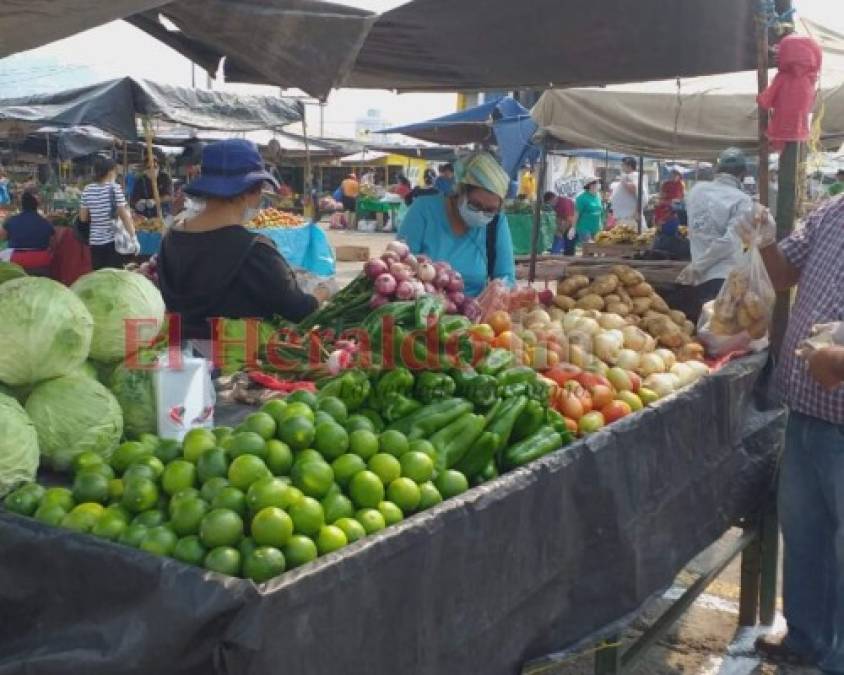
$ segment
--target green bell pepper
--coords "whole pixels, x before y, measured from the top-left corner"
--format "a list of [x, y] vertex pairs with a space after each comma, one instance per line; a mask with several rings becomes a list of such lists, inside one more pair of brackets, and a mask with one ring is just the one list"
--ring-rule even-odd
[[497, 348], [491, 350], [479, 363], [476, 368], [478, 374], [494, 375], [512, 366], [515, 361], [515, 356], [511, 351], [501, 348]]
[[456, 387], [455, 383], [449, 376], [442, 372], [424, 371], [417, 376], [414, 392], [415, 398], [425, 404], [428, 404], [438, 400], [448, 398], [454, 394]]
[[503, 454], [503, 462], [505, 467], [512, 468], [524, 465], [563, 446], [563, 437], [550, 426], [544, 426], [533, 434], [505, 450]]
[[472, 405], [468, 401], [458, 398], [454, 398], [436, 402], [420, 409], [410, 415], [390, 424], [388, 428], [400, 431], [407, 436], [409, 440], [424, 439], [466, 413], [472, 411]]
[[452, 334], [458, 331], [464, 330], [468, 330], [472, 325], [471, 321], [464, 316], [460, 315], [444, 315], [439, 318], [438, 329], [440, 340], [445, 344]]
[[535, 370], [529, 366], [514, 366], [500, 372], [496, 376], [497, 383], [503, 387], [510, 385], [522, 383], [529, 383], [537, 380], [537, 374]]
[[374, 391], [374, 397], [377, 402], [382, 405], [387, 395], [392, 393], [396, 393], [405, 396], [410, 395], [413, 389], [414, 381], [414, 376], [407, 368], [401, 367], [397, 367], [394, 369], [383, 373], [378, 379]]
[[464, 473], [469, 479], [481, 473], [496, 454], [500, 441], [498, 434], [491, 431], [484, 431], [472, 444], [464, 455], [456, 464], [454, 468]]
[[480, 408], [487, 408], [493, 404], [498, 398], [498, 384], [495, 378], [489, 375], [478, 375], [468, 383], [465, 395], [468, 400]]
[[532, 435], [542, 427], [546, 422], [546, 408], [538, 401], [531, 399], [527, 403], [523, 411], [514, 424], [512, 431], [512, 437], [514, 441], [519, 441]]
[[415, 327], [418, 329], [427, 329], [430, 320], [438, 321], [445, 311], [445, 301], [441, 296], [432, 294], [426, 294], [416, 300], [415, 305]]
[[435, 433], [429, 439], [436, 451], [435, 466], [437, 470], [441, 472], [454, 466], [462, 459], [474, 442], [483, 433], [485, 422], [484, 416], [469, 413], [465, 413], [446, 426]]
[[499, 443], [497, 449], [498, 452], [502, 451], [509, 441], [514, 425], [526, 407], [528, 400], [525, 396], [521, 396], [511, 399], [507, 399], [503, 401], [495, 416], [491, 419], [486, 429], [498, 435], [499, 439]]
[[454, 380], [456, 387], [455, 393], [459, 396], [466, 396], [467, 385], [477, 376], [477, 372], [470, 366], [466, 366], [462, 368], [455, 368], [448, 371], [449, 376]]
[[355, 411], [364, 405], [371, 391], [371, 385], [365, 372], [353, 368], [327, 381], [320, 389], [319, 393], [320, 397], [334, 396], [343, 401], [349, 411]]
[[421, 403], [396, 392], [389, 392], [382, 400], [381, 413], [384, 419], [388, 422], [393, 422], [412, 414], [423, 407]]

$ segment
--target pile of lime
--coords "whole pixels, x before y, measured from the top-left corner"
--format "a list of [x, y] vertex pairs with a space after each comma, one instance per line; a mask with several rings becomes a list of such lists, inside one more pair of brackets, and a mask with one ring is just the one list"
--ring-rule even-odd
[[434, 447], [426, 440], [409, 442], [402, 433], [390, 430], [377, 434], [372, 421], [361, 415], [349, 415], [343, 402], [334, 397], [317, 398], [309, 392], [297, 392], [284, 399], [273, 399], [235, 428], [192, 429], [180, 443], [150, 435], [120, 445], [107, 462], [98, 454], [86, 452], [75, 457], [70, 487], [47, 487], [30, 482], [5, 497], [5, 509], [56, 526], [84, 533], [222, 573], [263, 582], [385, 528], [468, 489], [466, 477], [457, 471], [434, 472]]

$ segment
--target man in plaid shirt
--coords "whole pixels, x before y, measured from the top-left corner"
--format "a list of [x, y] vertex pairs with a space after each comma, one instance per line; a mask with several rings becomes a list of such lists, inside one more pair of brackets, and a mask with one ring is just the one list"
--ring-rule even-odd
[[[844, 673], [844, 385], [844, 345], [834, 344], [797, 355], [801, 343], [811, 336], [814, 325], [843, 321], [844, 312], [844, 198], [837, 198], [811, 215], [804, 227], [776, 245], [774, 222], [769, 219], [760, 226], [761, 253], [776, 290], [786, 290], [798, 284], [798, 293], [789, 321], [776, 381], [790, 412], [777, 501], [785, 545], [783, 591], [788, 633], [782, 640], [763, 638], [756, 643], [760, 652], [775, 660], [819, 666], [825, 673]], [[745, 236], [753, 226], [745, 222], [738, 227]]]

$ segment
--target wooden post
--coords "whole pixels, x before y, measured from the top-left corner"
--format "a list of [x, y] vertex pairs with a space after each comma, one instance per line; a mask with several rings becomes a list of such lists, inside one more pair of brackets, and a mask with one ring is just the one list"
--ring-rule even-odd
[[[799, 143], [795, 142], [788, 142], [780, 154], [778, 180], [777, 219], [777, 241], [781, 240], [790, 235], [793, 230], [796, 216], [798, 187], [797, 183], [798, 169], [798, 163], [800, 154]], [[771, 327], [771, 347], [774, 354], [778, 354], [781, 347], [787, 325], [790, 308], [790, 293], [786, 291], [778, 294]]]
[[[758, 180], [758, 192], [760, 204], [769, 206], [769, 159], [770, 151], [767, 133], [768, 127], [768, 112], [759, 105], [758, 112], [759, 153]], [[757, 32], [757, 77], [758, 91], [760, 95], [768, 86], [768, 70], [769, 64], [768, 53], [769, 47], [767, 18], [758, 13], [756, 22]]]
[[[535, 280], [538, 249], [539, 235], [541, 223], [542, 207], [542, 200], [538, 194], [534, 207], [532, 236], [531, 239], [531, 254], [529, 268], [529, 281], [531, 284]], [[547, 140], [543, 138], [540, 160], [539, 174], [537, 180], [537, 186], [544, 185], [546, 180], [547, 166]]]
[[644, 155], [639, 155], [639, 163], [637, 195], [637, 230], [641, 235], [643, 216], [643, 206], [644, 208], [643, 199], [644, 177]]
[[[143, 126], [145, 138], [147, 155], [147, 167], [152, 174], [154, 167], [153, 140], [153, 134], [151, 124], [148, 116], [143, 116]], [[158, 220], [163, 222], [161, 200], [156, 179], [151, 179], [154, 200], [156, 205], [156, 211]]]

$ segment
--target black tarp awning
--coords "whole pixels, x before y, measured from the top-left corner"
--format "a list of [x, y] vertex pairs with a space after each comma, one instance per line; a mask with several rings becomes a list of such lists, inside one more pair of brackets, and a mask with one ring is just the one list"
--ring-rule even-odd
[[300, 100], [278, 97], [249, 96], [177, 87], [127, 77], [55, 93], [12, 99], [0, 99], [0, 120], [15, 120], [23, 122], [69, 126], [90, 125], [114, 134], [122, 139], [133, 140], [137, 137], [135, 116], [142, 115], [196, 128], [229, 131], [248, 131], [262, 129], [276, 129], [303, 119], [304, 107]]
[[[59, 13], [49, 0], [8, 0], [0, 5], [0, 57], [122, 17], [214, 73], [224, 55], [227, 80], [300, 88], [322, 98], [337, 86], [405, 90], [476, 90], [583, 86], [709, 74], [752, 69], [756, 66], [754, 13], [756, 0], [593, 0], [533, 0], [528, 4], [502, 0], [415, 0], [379, 16], [358, 9], [314, 0], [180, 0], [165, 4], [151, 0], [118, 0], [108, 3], [67, 0]], [[164, 14], [181, 32], [168, 31], [157, 18]]]

